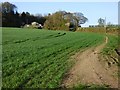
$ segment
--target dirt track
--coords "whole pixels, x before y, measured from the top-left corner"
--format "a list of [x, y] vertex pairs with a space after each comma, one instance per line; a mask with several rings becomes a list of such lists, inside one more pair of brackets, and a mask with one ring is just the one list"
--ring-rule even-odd
[[[104, 47], [108, 40], [107, 36], [106, 39], [104, 43], [99, 46], [98, 46], [95, 48], [91, 48], [81, 53], [81, 52], [76, 53], [74, 56], [73, 56], [76, 61], [75, 65], [72, 68], [68, 73], [66, 78], [63, 81], [62, 85], [66, 87], [71, 87], [76, 84], [78, 83], [87, 84], [93, 84], [104, 85], [104, 84], [108, 85], [113, 88], [118, 88], [118, 81], [117, 77], [115, 77], [113, 76], [114, 72], [113, 73], [112, 69], [108, 68], [101, 64], [105, 62], [101, 62], [98, 57], [99, 57], [99, 54], [103, 47]], [[117, 66], [115, 69], [117, 70]]]

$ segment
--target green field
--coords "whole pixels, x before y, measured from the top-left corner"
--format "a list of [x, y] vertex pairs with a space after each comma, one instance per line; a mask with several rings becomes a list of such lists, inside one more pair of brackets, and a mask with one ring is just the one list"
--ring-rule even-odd
[[[94, 46], [101, 44], [104, 40], [105, 36], [104, 34], [100, 34], [83, 32], [75, 32], [55, 31], [48, 30], [30, 29], [10, 28], [3, 28], [2, 32], [3, 38], [2, 37], [3, 52], [2, 71], [3, 72], [2, 77], [2, 83], [3, 87], [8, 88], [30, 87], [33, 88], [53, 88], [60, 87], [61, 83], [62, 80], [65, 74], [70, 68], [73, 64], [74, 63], [70, 60], [70, 56], [81, 50], [81, 51], [91, 47]], [[112, 45], [109, 44], [105, 47], [113, 48], [111, 49], [116, 48], [115, 46], [117, 43], [112, 43]], [[108, 51], [109, 52], [111, 50], [106, 49], [105, 48], [104, 52]], [[111, 41], [114, 37], [109, 36]]]

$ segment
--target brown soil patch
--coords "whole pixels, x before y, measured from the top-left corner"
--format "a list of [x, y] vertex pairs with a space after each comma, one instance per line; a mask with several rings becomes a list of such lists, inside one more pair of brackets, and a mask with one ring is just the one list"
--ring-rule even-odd
[[118, 80], [117, 76], [113, 76], [114, 72], [113, 70], [116, 70], [117, 70], [117, 67], [114, 68], [116, 69], [111, 69], [107, 67], [106, 67], [101, 63], [106, 63], [101, 61], [103, 61], [98, 58], [100, 54], [101, 49], [104, 47], [108, 40], [108, 37], [106, 37], [105, 43], [101, 44], [102, 45], [95, 47], [97, 48], [91, 48], [81, 53], [81, 52], [76, 53], [72, 58], [74, 58], [76, 61], [75, 65], [72, 68], [68, 73], [66, 78], [63, 81], [62, 86], [67, 87], [71, 87], [79, 83], [84, 84], [93, 84], [102, 85], [107, 84], [105, 85], [110, 85], [110, 87], [114, 88], [118, 88]]

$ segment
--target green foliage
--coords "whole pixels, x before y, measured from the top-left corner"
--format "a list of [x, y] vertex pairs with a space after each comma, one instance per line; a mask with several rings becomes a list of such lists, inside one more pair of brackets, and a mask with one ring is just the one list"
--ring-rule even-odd
[[44, 25], [45, 29], [54, 30], [63, 30], [72, 31], [76, 31], [77, 27], [81, 25], [79, 24], [83, 24], [88, 20], [85, 16], [84, 17], [82, 13], [77, 13], [79, 12], [73, 13], [72, 13], [64, 11], [58, 11], [56, 12], [51, 15], [49, 15]]
[[45, 29], [54, 30], [67, 30], [68, 31], [69, 30], [69, 26], [64, 25], [67, 23], [67, 20], [64, 19], [62, 14], [60, 13], [55, 13], [51, 15], [49, 15], [49, 16], [45, 23], [44, 22], [44, 27]]
[[63, 78], [65, 74], [70, 68], [72, 64], [69, 60], [70, 56], [76, 52], [80, 50], [83, 50], [91, 47], [98, 44], [102, 43], [104, 36], [100, 34], [92, 33], [88, 33], [80, 32], [82, 33], [77, 32], [53, 31], [34, 29], [35, 30], [31, 29], [11, 28], [3, 28], [3, 44], [2, 42], [3, 48], [3, 52], [2, 71], [3, 71], [2, 78], [2, 83], [4, 88], [15, 88], [19, 87], [44, 88], [52, 88], [59, 87]]
[[31, 22], [37, 22], [43, 25], [46, 20], [46, 18], [42, 16], [38, 15], [38, 16], [31, 15], [31, 14], [27, 12], [23, 12], [20, 14], [18, 13], [16, 9], [17, 7], [15, 5], [8, 2], [3, 2], [5, 3], [0, 3], [0, 18], [2, 14], [2, 21], [1, 20], [0, 22], [2, 22], [2, 28], [3, 27], [20, 27], [25, 25], [26, 24], [31, 24]]

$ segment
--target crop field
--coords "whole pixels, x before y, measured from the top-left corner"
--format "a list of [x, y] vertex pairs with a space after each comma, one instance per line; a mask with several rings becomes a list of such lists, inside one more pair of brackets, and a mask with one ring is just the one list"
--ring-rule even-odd
[[[11, 28], [3, 28], [2, 33], [3, 36], [2, 41], [3, 48], [2, 65], [2, 83], [3, 87], [8, 88], [31, 87], [29, 88], [55, 88], [60, 87], [61, 83], [62, 80], [65, 74], [70, 68], [73, 64], [74, 63], [71, 59], [70, 61], [70, 56], [75, 54], [76, 52], [81, 50], [81, 51], [91, 47], [94, 46], [101, 44], [104, 40], [105, 36], [104, 34], [81, 32], [77, 32], [57, 31], [45, 30], [31, 29]], [[117, 41], [113, 41], [116, 43], [108, 44], [107, 48], [116, 48], [115, 46]], [[116, 39], [113, 37], [109, 36], [112, 43], [112, 39]], [[108, 49], [105, 49], [104, 52], [107, 52]]]

